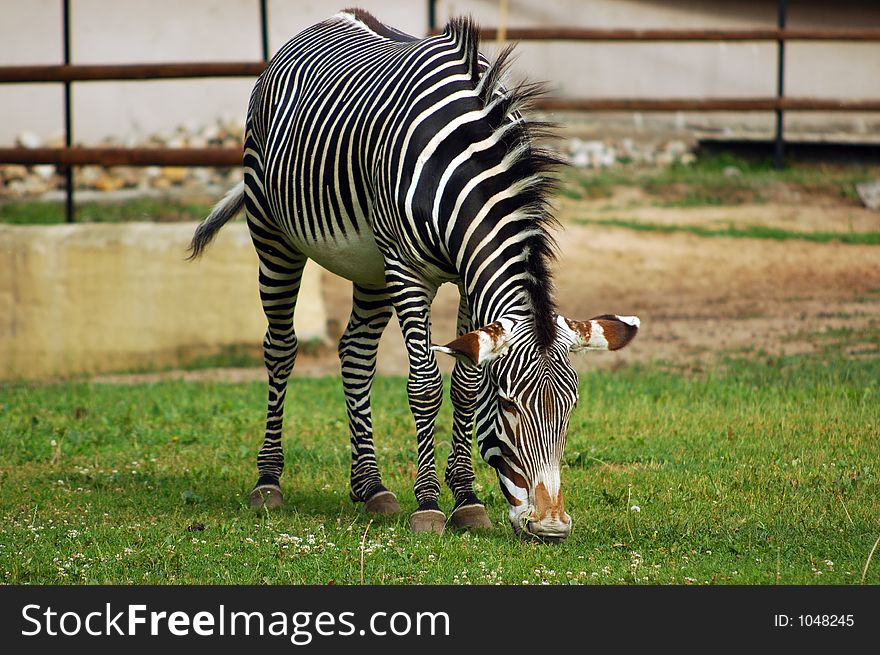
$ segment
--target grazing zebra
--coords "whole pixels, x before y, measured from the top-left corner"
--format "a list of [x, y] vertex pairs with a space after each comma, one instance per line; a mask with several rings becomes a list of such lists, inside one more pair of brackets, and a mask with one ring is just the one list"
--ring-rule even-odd
[[[444, 475], [456, 501], [449, 521], [457, 527], [490, 527], [488, 513], [475, 493], [471, 453], [474, 430], [482, 457], [495, 468], [516, 533], [563, 539], [572, 528], [560, 488], [560, 465], [569, 417], [578, 397], [578, 378], [568, 359], [570, 350], [623, 348], [636, 334], [638, 318], [604, 315], [582, 323], [556, 315], [549, 268], [553, 255], [548, 198], [555, 159], [533, 145], [536, 127], [519, 113], [538, 92], [531, 84], [508, 89], [500, 83], [511, 51], [505, 50], [492, 65], [478, 53], [478, 31], [469, 19], [452, 20], [441, 34], [419, 40], [380, 23], [363, 10], [347, 10], [298, 34], [278, 51], [256, 82], [249, 103], [244, 151], [244, 182], [232, 189], [195, 231], [190, 256], [199, 256], [220, 228], [243, 208], [259, 261], [259, 290], [268, 325], [263, 345], [269, 385], [265, 439], [258, 456], [259, 479], [250, 499], [254, 507], [281, 505], [282, 421], [287, 381], [298, 353], [293, 318], [303, 267], [308, 259], [353, 282], [353, 309], [339, 347], [351, 442], [351, 498], [371, 512], [392, 513], [401, 510], [395, 495], [383, 486], [374, 450], [370, 398], [380, 334], [396, 312], [410, 361], [407, 394], [416, 427], [418, 466], [414, 489], [419, 508], [409, 517], [412, 530], [442, 532], [447, 519], [438, 503], [440, 486], [435, 468], [434, 432], [443, 389], [434, 351], [457, 357], [450, 386], [454, 413], [451, 451]], [[461, 292], [456, 339], [443, 346], [431, 346], [429, 307], [440, 284], [454, 281]]]

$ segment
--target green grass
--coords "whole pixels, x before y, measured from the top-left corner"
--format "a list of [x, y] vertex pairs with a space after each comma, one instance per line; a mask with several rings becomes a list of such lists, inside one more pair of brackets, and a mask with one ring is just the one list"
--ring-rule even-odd
[[[167, 365], [147, 365], [127, 368], [119, 373], [126, 374], [144, 374], [159, 373], [170, 370], [183, 370], [187, 371], [218, 368], [260, 368], [264, 367], [263, 349], [261, 344], [232, 344], [211, 350], [210, 354], [200, 355], [194, 355], [191, 349], [186, 350], [181, 348], [177, 355], [175, 364]], [[303, 339], [299, 342], [298, 351], [302, 356], [316, 356], [335, 351], [320, 338]]]
[[[834, 328], [827, 328], [817, 331], [802, 332], [792, 335], [792, 339], [801, 339], [813, 342], [816, 354], [836, 354], [844, 349], [849, 355], [870, 356], [875, 357], [880, 356], [880, 323], [872, 318], [867, 324], [857, 329], [849, 326]], [[843, 314], [837, 317], [847, 319], [848, 315]]]
[[[263, 365], [262, 346], [229, 345], [222, 348], [216, 353], [195, 358], [185, 363], [181, 368], [185, 370], [193, 370], [211, 368], [236, 367], [259, 367]], [[155, 372], [148, 370], [136, 371], [139, 372]]]
[[[76, 203], [75, 219], [77, 223], [94, 222], [108, 223], [142, 221], [202, 221], [212, 209], [210, 205], [170, 199], [154, 198], [136, 198], [118, 202], [109, 201]], [[16, 201], [0, 203], [0, 223], [19, 225], [43, 225], [64, 223], [66, 219], [63, 202], [31, 201]]]
[[[723, 153], [702, 155], [692, 164], [675, 164], [665, 167], [650, 167], [631, 165], [623, 165], [601, 170], [585, 170], [569, 169], [564, 173], [560, 193], [571, 200], [612, 198], [615, 187], [640, 187], [654, 205], [665, 207], [684, 207], [753, 204], [766, 203], [781, 191], [796, 192], [809, 198], [821, 197], [835, 202], [855, 205], [859, 203], [855, 185], [880, 174], [880, 167], [871, 165], [792, 164], [781, 169], [774, 169], [771, 159], [754, 161]], [[740, 172], [732, 176], [724, 172], [732, 166]]]
[[575, 221], [584, 225], [622, 228], [638, 231], [661, 233], [686, 233], [704, 237], [748, 238], [753, 239], [766, 239], [783, 241], [790, 240], [801, 240], [819, 243], [839, 242], [845, 244], [876, 245], [880, 244], [880, 231], [860, 232], [830, 232], [822, 231], [812, 232], [796, 231], [762, 225], [735, 226], [730, 224], [719, 226], [664, 224], [626, 219], [613, 218], [599, 219], [588, 219], [580, 218]]
[[[657, 364], [581, 375], [582, 400], [572, 419], [562, 475], [567, 508], [576, 523], [571, 538], [558, 545], [519, 542], [506, 522], [504, 502], [488, 466], [477, 461], [477, 484], [496, 526], [484, 534], [411, 535], [406, 514], [413, 509], [414, 439], [403, 379], [378, 378], [374, 396], [377, 452], [387, 485], [397, 492], [405, 508], [401, 516], [370, 521], [347, 497], [349, 450], [342, 391], [338, 379], [294, 379], [287, 411], [285, 508], [257, 515], [246, 506], [246, 495], [255, 479], [254, 459], [261, 437], [265, 388], [261, 383], [235, 384], [164, 382], [148, 385], [101, 385], [86, 383], [0, 386], [0, 583], [222, 583], [358, 584], [463, 583], [859, 584], [871, 548], [880, 531], [880, 360], [823, 355], [822, 359], [751, 356], [728, 359], [698, 376]], [[450, 413], [448, 400], [440, 415], [439, 467], [446, 463]], [[880, 584], [880, 557], [873, 558], [864, 582]], [[445, 488], [441, 500], [448, 510], [451, 500]]]
[[[567, 169], [563, 174], [559, 192], [561, 196], [574, 200], [612, 198], [616, 187], [640, 187], [654, 205], [665, 207], [695, 207], [768, 202], [781, 189], [814, 199], [820, 197], [827, 201], [859, 205], [855, 184], [880, 175], [880, 167], [873, 165], [792, 164], [782, 169], [775, 169], [770, 160], [754, 161], [723, 153], [702, 155], [692, 164], [675, 164], [665, 167], [648, 167], [626, 163], [608, 169], [594, 170]], [[76, 222], [179, 221], [201, 221], [209, 212], [212, 205], [168, 198], [140, 198], [117, 202], [77, 202]], [[63, 202], [28, 201], [0, 202], [0, 223], [25, 225], [63, 223], [65, 219]], [[738, 169], [740, 174], [732, 177], [724, 172], [730, 167]]]

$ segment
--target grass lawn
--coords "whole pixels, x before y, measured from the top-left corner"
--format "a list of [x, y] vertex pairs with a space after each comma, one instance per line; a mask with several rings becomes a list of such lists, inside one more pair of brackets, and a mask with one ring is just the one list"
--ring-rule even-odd
[[661, 224], [648, 222], [615, 218], [601, 219], [577, 218], [576, 222], [586, 225], [623, 228], [643, 232], [657, 232], [666, 234], [677, 233], [687, 233], [703, 237], [718, 237], [752, 239], [768, 239], [780, 241], [801, 240], [817, 243], [841, 242], [845, 244], [880, 245], [880, 231], [856, 232], [810, 232], [784, 229], [761, 225], [750, 225], [739, 227], [730, 224], [718, 227], [711, 227], [696, 225]]
[[573, 200], [611, 198], [618, 187], [641, 189], [647, 202], [659, 207], [675, 207], [734, 206], [748, 203], [759, 204], [771, 202], [780, 195], [784, 198], [795, 192], [814, 201], [820, 197], [825, 204], [860, 206], [860, 202], [855, 188], [857, 184], [877, 177], [880, 169], [876, 164], [851, 163], [847, 164], [791, 162], [783, 169], [775, 169], [770, 160], [759, 161], [744, 159], [728, 153], [702, 154], [692, 165], [677, 163], [667, 167], [631, 166], [617, 166], [606, 169], [567, 169], [563, 174], [562, 195]]
[[[505, 505], [489, 466], [477, 461], [477, 481], [496, 527], [482, 534], [411, 535], [406, 516], [414, 507], [414, 435], [402, 378], [378, 378], [374, 394], [377, 449], [386, 484], [398, 493], [405, 510], [402, 516], [372, 520], [347, 499], [348, 436], [339, 380], [293, 378], [287, 413], [285, 508], [260, 515], [246, 507], [263, 423], [264, 385], [170, 382], [136, 385], [61, 384], [0, 386], [0, 583], [294, 584], [494, 584], [835, 584], [880, 583], [880, 552], [868, 560], [880, 532], [880, 358], [821, 357], [782, 358], [751, 354], [725, 358], [709, 371], [695, 374], [656, 364], [581, 375], [582, 400], [572, 419], [562, 475], [567, 508], [576, 523], [571, 537], [559, 545], [519, 542], [507, 524]], [[448, 400], [440, 416], [439, 466], [445, 465], [450, 417]], [[448, 511], [452, 499], [444, 488], [443, 504]]]
[[[166, 198], [154, 198], [144, 197], [117, 201], [95, 201], [76, 204], [75, 219], [76, 223], [113, 223], [143, 221], [202, 221], [211, 210], [211, 205], [202, 203]], [[0, 203], [0, 224], [25, 225], [40, 225], [63, 224], [66, 220], [64, 203], [33, 200], [20, 200]]]
[[[768, 203], [797, 194], [806, 199], [797, 201], [856, 207], [861, 205], [855, 188], [858, 183], [880, 176], [880, 165], [859, 163], [829, 164], [789, 162], [789, 166], [776, 170], [770, 160], [750, 160], [726, 153], [716, 154], [704, 153], [692, 164], [675, 164], [665, 167], [625, 164], [605, 169], [578, 169], [573, 167], [563, 168], [559, 193], [570, 200], [593, 200], [613, 197], [616, 188], [639, 188], [644, 195], [644, 201], [654, 206], [679, 208]], [[201, 192], [189, 199], [182, 197], [135, 198], [122, 201], [100, 201], [76, 202], [76, 222], [181, 221], [201, 221], [207, 216], [218, 197], [206, 203], [205, 193]], [[48, 202], [37, 200], [0, 201], [0, 223], [26, 225], [63, 223], [65, 219], [63, 202]]]

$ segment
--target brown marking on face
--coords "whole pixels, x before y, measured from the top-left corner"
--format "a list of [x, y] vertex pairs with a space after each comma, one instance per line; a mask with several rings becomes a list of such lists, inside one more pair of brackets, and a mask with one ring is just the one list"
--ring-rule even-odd
[[522, 505], [523, 501], [516, 497], [512, 495], [503, 483], [500, 486], [501, 490], [507, 501], [509, 505], [514, 507], [518, 507]]
[[[501, 452], [504, 459], [508, 461], [512, 460], [514, 461], [518, 461], [518, 457], [504, 441], [498, 441], [498, 447]], [[506, 474], [508, 478], [513, 479], [511, 476]], [[527, 488], [527, 486], [523, 484], [523, 488]], [[512, 443], [516, 443], [513, 440]]]
[[[497, 470], [503, 475], [514, 483], [518, 487], [527, 490], [528, 486], [524, 478], [508, 466], [503, 458], [496, 458], [495, 465]], [[520, 506], [523, 501], [510, 494], [503, 482], [500, 486], [503, 493], [507, 499], [509, 504], [513, 506]]]
[[[501, 424], [504, 432], [511, 444], [514, 444], [516, 448], [520, 447], [520, 439], [519, 435], [507, 420], [502, 419]], [[504, 441], [500, 441], [499, 446], [507, 459], [512, 459], [518, 462], [518, 459]], [[514, 409], [512, 413], [517, 413], [518, 410]]]
[[637, 327], [619, 320], [616, 316], [610, 315], [603, 315], [590, 320], [596, 320], [603, 329], [605, 337], [609, 345], [609, 350], [617, 350], [624, 347], [635, 337], [638, 331]]
[[549, 517], [565, 522], [564, 521], [565, 514], [563, 493], [559, 492], [555, 501], [551, 497], [546, 487], [543, 482], [539, 482], [535, 489], [534, 495], [535, 499], [535, 515], [533, 519], [539, 521]]
[[518, 444], [516, 432], [512, 428], [506, 421], [502, 421], [502, 425], [505, 433], [508, 438], [512, 442], [510, 443]]

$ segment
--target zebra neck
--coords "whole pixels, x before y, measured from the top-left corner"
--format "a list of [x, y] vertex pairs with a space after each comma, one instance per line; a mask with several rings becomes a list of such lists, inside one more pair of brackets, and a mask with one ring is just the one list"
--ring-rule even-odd
[[543, 349], [549, 347], [556, 339], [556, 310], [553, 295], [552, 275], [544, 258], [534, 256], [540, 251], [532, 239], [520, 237], [512, 240], [493, 239], [483, 248], [471, 254], [460, 271], [460, 286], [467, 299], [475, 327], [485, 326], [503, 317], [518, 322], [525, 321], [531, 325], [536, 337], [538, 346]]
[[523, 269], [518, 265], [509, 266], [510, 262], [495, 262], [495, 266], [483, 266], [475, 277], [467, 275], [462, 276], [462, 290], [466, 295], [475, 327], [484, 326], [503, 318], [519, 321], [532, 319], [534, 314], [533, 305], [527, 288], [522, 282], [525, 270], [511, 271], [506, 269]]

